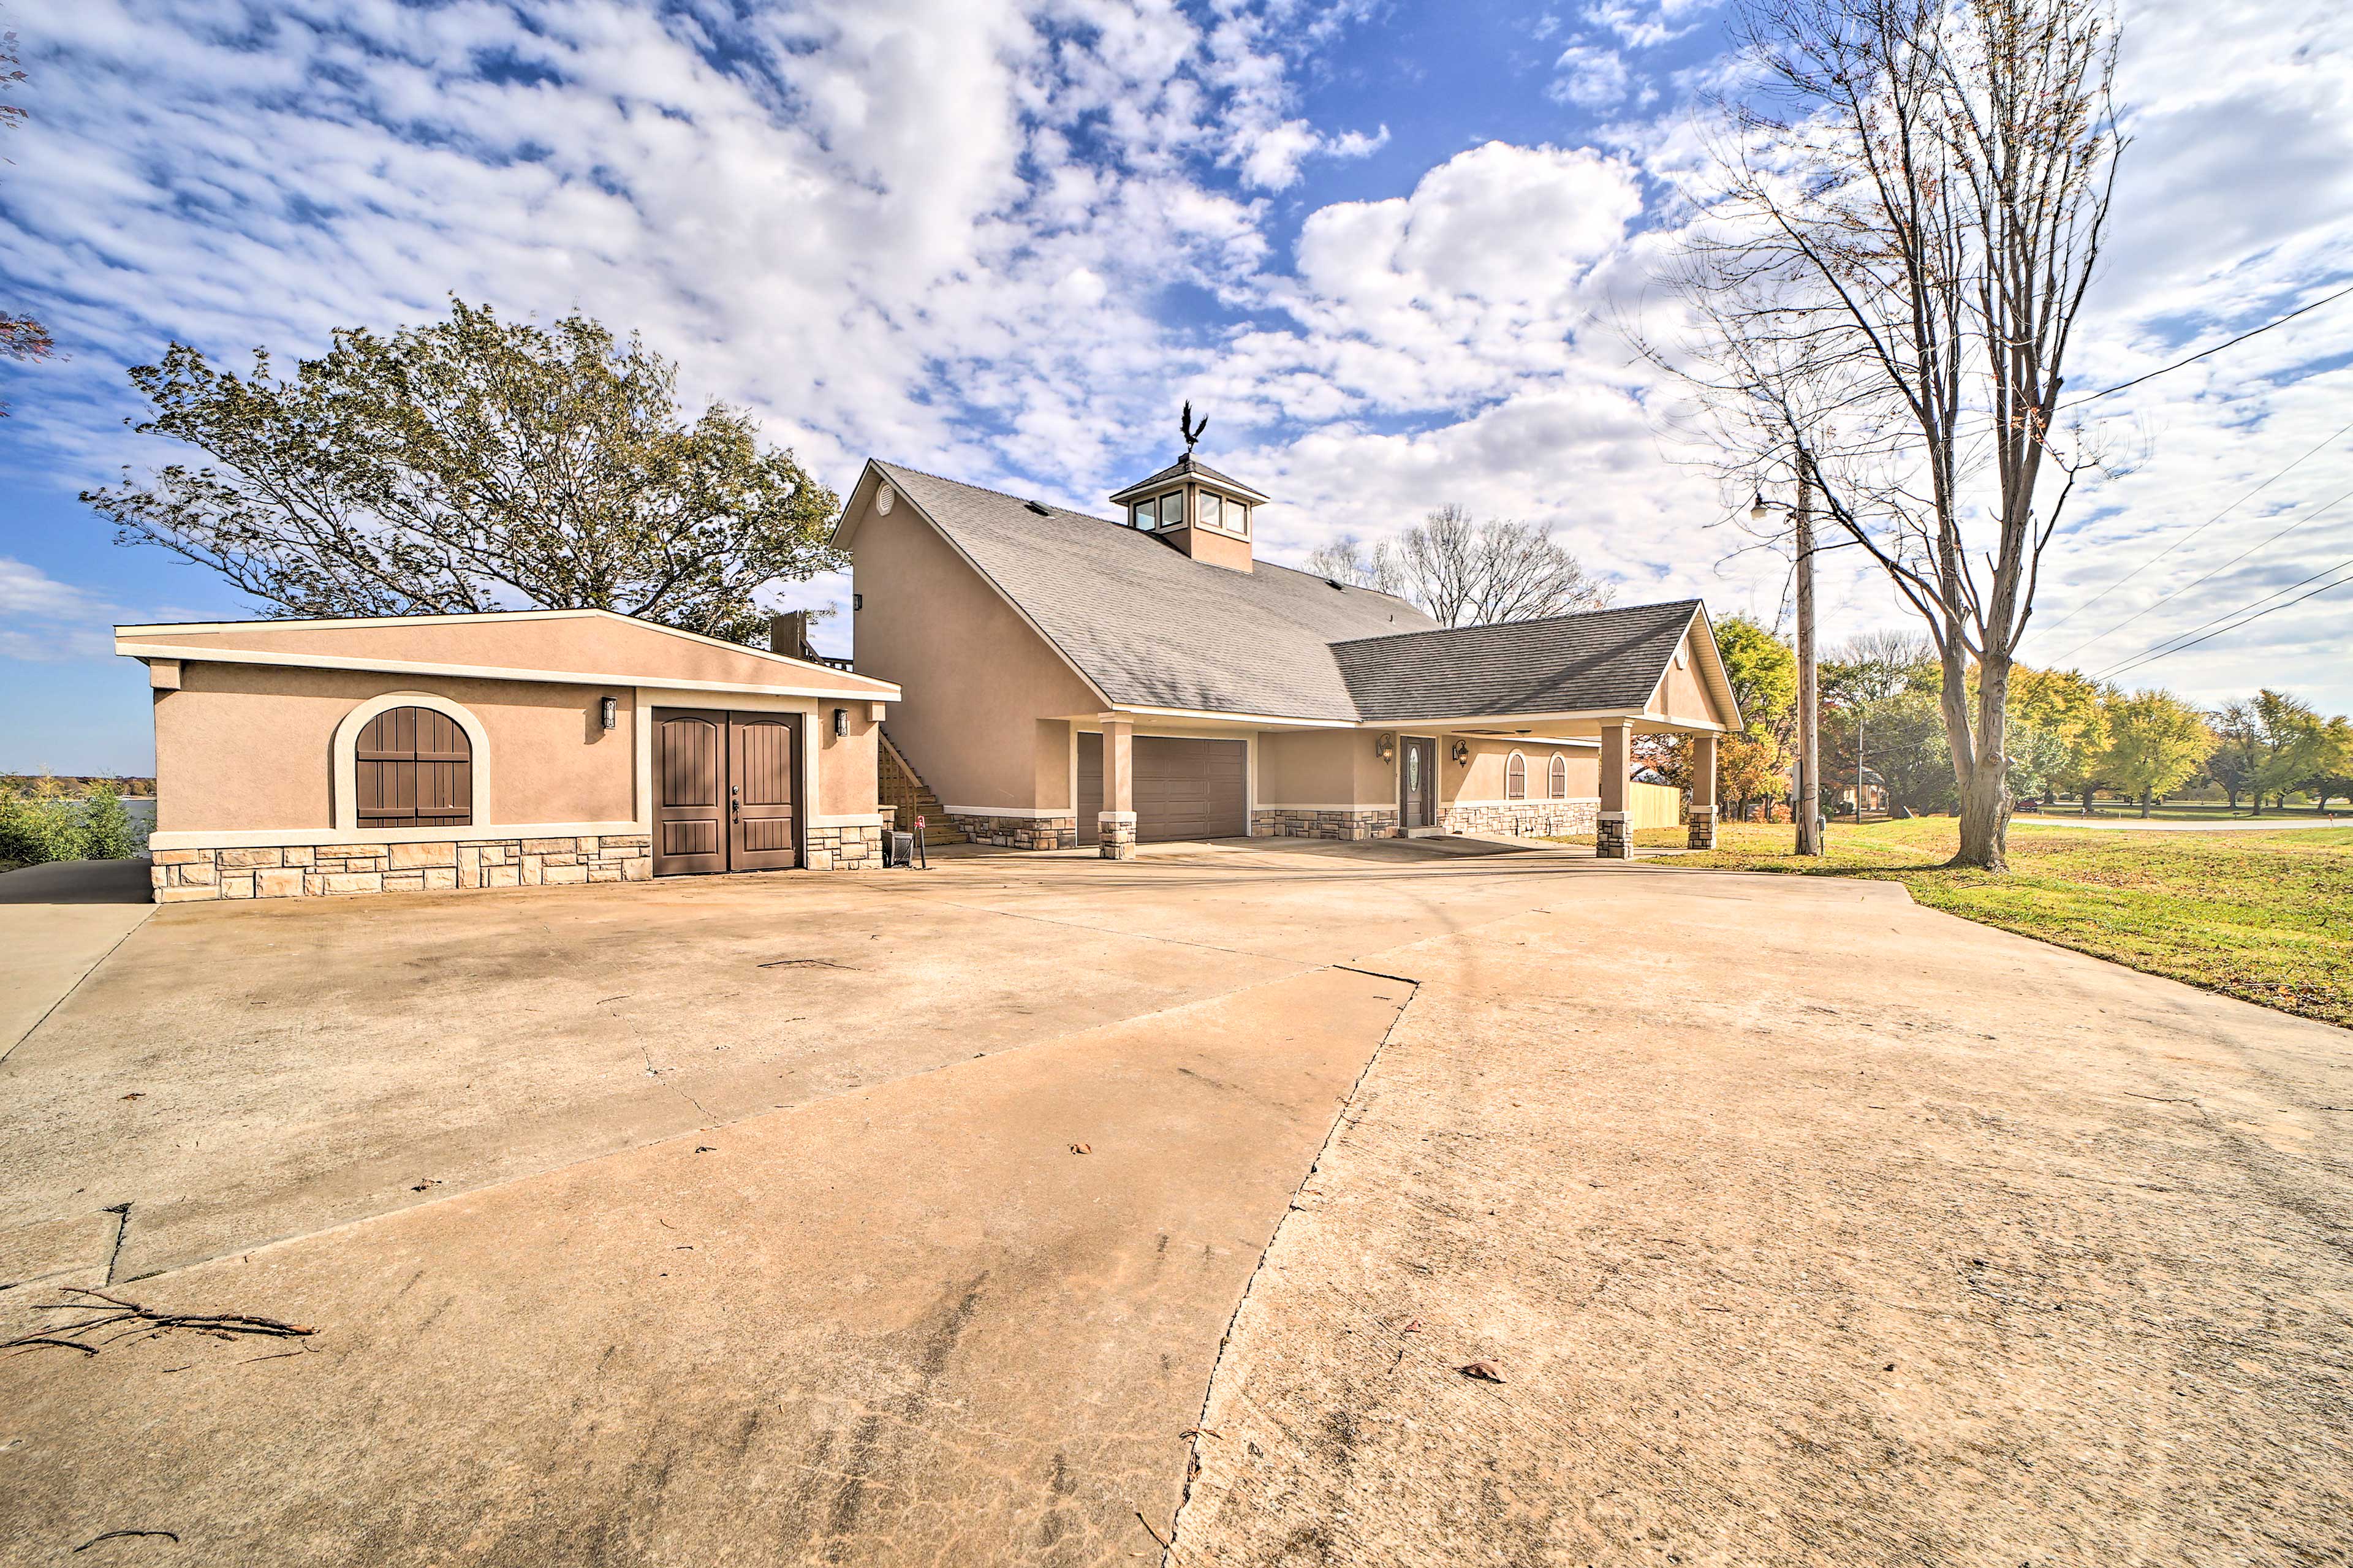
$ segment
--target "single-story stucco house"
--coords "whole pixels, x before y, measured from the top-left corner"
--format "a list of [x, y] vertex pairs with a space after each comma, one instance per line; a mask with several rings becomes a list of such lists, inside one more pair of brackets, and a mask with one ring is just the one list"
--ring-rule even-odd
[[399, 617], [126, 626], [116, 628], [116, 651], [147, 665], [153, 699], [158, 787], [153, 878], [158, 902], [638, 879], [667, 874], [767, 868], [854, 869], [881, 863], [877, 732], [898, 687], [815, 660], [782, 656], [596, 609]]
[[875, 460], [865, 465], [834, 536], [852, 555], [855, 668], [901, 689], [886, 735], [884, 794], [937, 799], [965, 835], [980, 842], [1041, 849], [1097, 843], [1106, 858], [1124, 858], [1135, 842], [1250, 835], [1360, 838], [1447, 831], [1595, 835], [1602, 855], [1628, 854], [1630, 737], [1644, 731], [1692, 737], [1696, 782], [1688, 816], [1694, 845], [1714, 843], [1715, 738], [1741, 722], [1703, 604], [1691, 599], [1507, 625], [1443, 627], [1402, 599], [1254, 558], [1253, 519], [1267, 496], [1192, 458], [1113, 493], [1117, 520], [1073, 511]]

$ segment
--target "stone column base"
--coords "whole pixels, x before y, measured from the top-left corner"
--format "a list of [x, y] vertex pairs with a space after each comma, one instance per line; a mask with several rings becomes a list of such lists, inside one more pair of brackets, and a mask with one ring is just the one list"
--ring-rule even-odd
[[1694, 850], [1711, 850], [1716, 846], [1717, 807], [1694, 805], [1687, 809], [1687, 847]]
[[1125, 860], [1134, 858], [1136, 852], [1136, 818], [1134, 813], [1104, 812], [1098, 815], [1100, 857], [1106, 859]]
[[1598, 814], [1596, 826], [1596, 844], [1597, 857], [1604, 858], [1631, 858], [1630, 825], [1627, 814], [1620, 812], [1602, 812]]

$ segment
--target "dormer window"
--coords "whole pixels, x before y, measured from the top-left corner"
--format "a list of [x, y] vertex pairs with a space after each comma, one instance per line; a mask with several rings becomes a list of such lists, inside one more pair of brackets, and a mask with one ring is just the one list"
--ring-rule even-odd
[[1204, 489], [1200, 494], [1201, 522], [1203, 526], [1245, 536], [1248, 531], [1248, 507], [1240, 502]]
[[1183, 525], [1183, 491], [1177, 490], [1135, 503], [1133, 509], [1133, 525], [1139, 529], [1149, 531], [1177, 528]]

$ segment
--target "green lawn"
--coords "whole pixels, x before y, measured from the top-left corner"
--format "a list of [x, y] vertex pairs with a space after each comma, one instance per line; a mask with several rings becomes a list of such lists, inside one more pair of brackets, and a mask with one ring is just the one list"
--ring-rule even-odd
[[[1786, 825], [1724, 824], [1716, 850], [1653, 863], [1680, 867], [1900, 879], [1924, 905], [2204, 987], [2341, 1026], [2353, 1026], [2353, 827], [2280, 832], [2129, 834], [2014, 821], [2010, 838], [2010, 872], [2000, 876], [1940, 868], [1957, 845], [1957, 823], [1946, 817], [1831, 827], [1826, 858], [1800, 862], [1788, 855], [1792, 829]], [[1639, 847], [1681, 847], [1680, 829], [1637, 834]]]

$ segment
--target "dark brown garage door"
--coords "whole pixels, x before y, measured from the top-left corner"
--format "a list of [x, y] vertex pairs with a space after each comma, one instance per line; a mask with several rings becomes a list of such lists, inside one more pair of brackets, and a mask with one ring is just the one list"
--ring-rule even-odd
[[[1139, 841], [1166, 841], [1246, 836], [1248, 832], [1246, 751], [1244, 742], [1136, 737], [1133, 743], [1134, 775], [1134, 792]], [[1103, 809], [1102, 739], [1099, 733], [1082, 732], [1078, 737], [1079, 829], [1082, 844], [1098, 842], [1097, 814]]]

